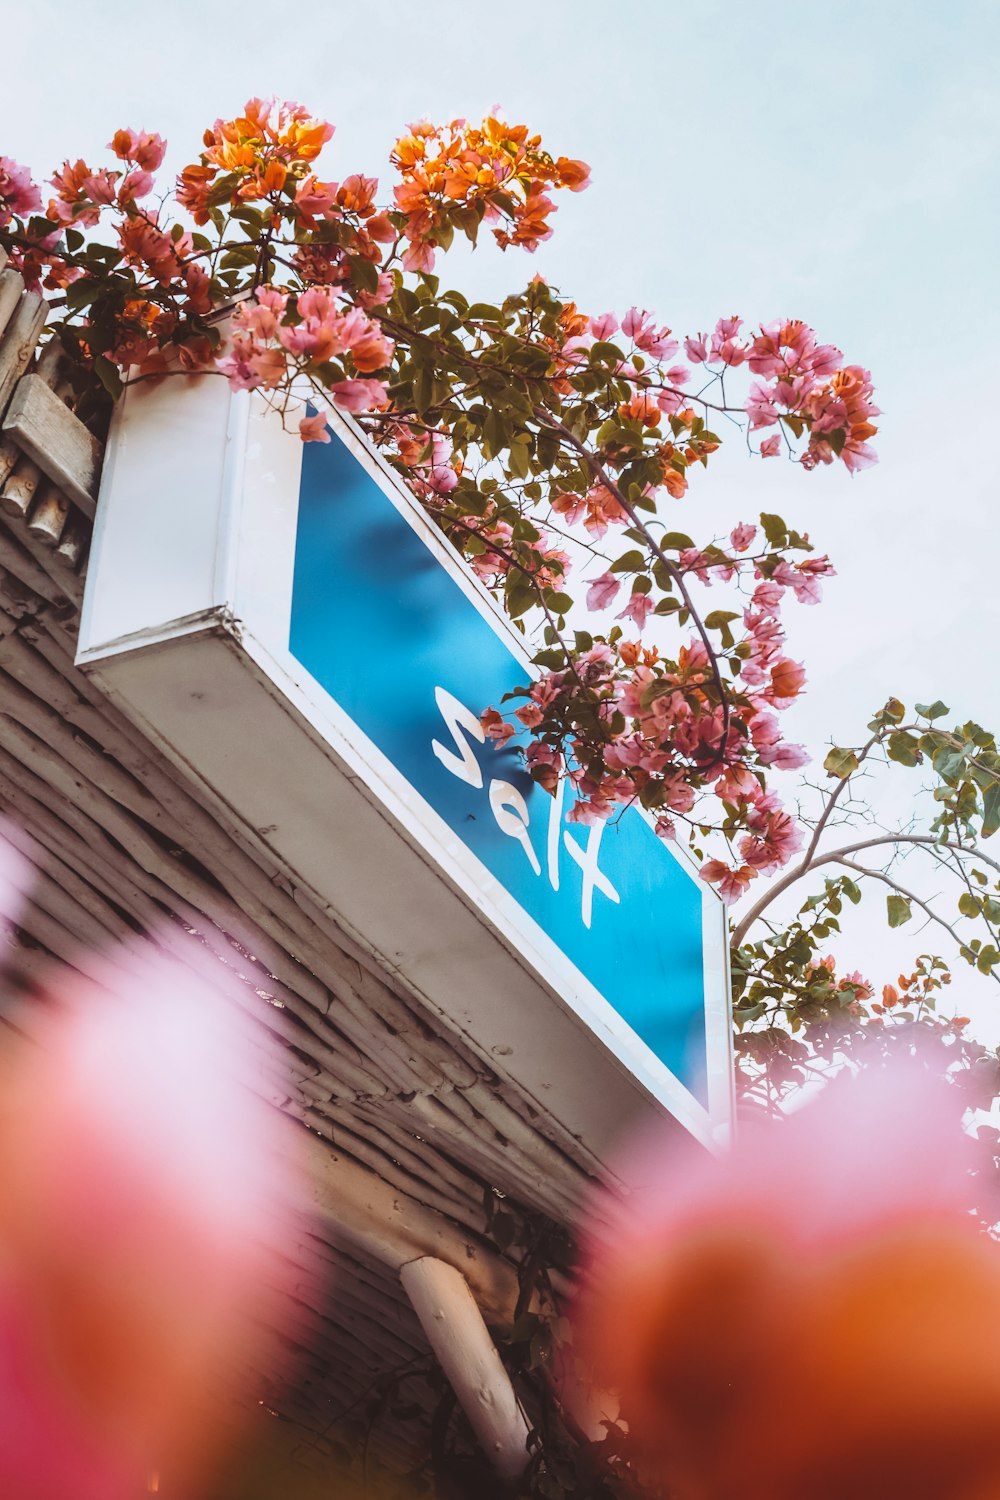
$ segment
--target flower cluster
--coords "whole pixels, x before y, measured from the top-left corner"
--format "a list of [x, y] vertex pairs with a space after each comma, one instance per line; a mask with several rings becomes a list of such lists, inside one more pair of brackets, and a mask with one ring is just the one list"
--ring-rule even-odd
[[25, 217], [41, 208], [41, 192], [32, 180], [30, 170], [5, 156], [0, 156], [0, 227], [9, 224], [14, 216]]
[[446, 247], [456, 226], [474, 239], [481, 221], [496, 224], [493, 233], [501, 248], [514, 244], [532, 251], [553, 233], [547, 220], [556, 207], [545, 189], [566, 188], [577, 193], [589, 184], [589, 169], [584, 162], [561, 157], [555, 161], [541, 149], [539, 136], [530, 136], [527, 127], [489, 116], [477, 127], [459, 118], [440, 128], [424, 120], [408, 126], [408, 132], [395, 142], [391, 158], [402, 179], [394, 194], [396, 205], [404, 217], [404, 234], [409, 246], [402, 260], [406, 270], [431, 271], [437, 246]]
[[[793, 560], [770, 551], [751, 552], [759, 528], [742, 522], [730, 535], [727, 549], [679, 547], [676, 570], [705, 584], [734, 580], [750, 592], [742, 612], [743, 634], [738, 640], [730, 628], [738, 613], [707, 617], [729, 634], [724, 663], [734, 688], [724, 702], [704, 641], [694, 637], [673, 657], [664, 657], [658, 647], [623, 638], [620, 625], [572, 660], [547, 669], [525, 692], [527, 700], [506, 718], [493, 708], [482, 717], [487, 734], [499, 745], [526, 730], [533, 736], [525, 757], [532, 776], [550, 791], [561, 774], [569, 777], [577, 796], [567, 818], [584, 824], [604, 821], [635, 800], [657, 814], [657, 832], [675, 838], [678, 816], [694, 827], [710, 819], [697, 794], [713, 793], [722, 807], [723, 828], [732, 849], [731, 862], [716, 857], [703, 862], [702, 873], [727, 903], [742, 897], [752, 880], [781, 868], [802, 847], [803, 833], [767, 782], [768, 771], [797, 769], [808, 760], [803, 747], [784, 741], [778, 716], [797, 699], [805, 684], [805, 669], [786, 654], [780, 607], [788, 595], [810, 605], [819, 599], [822, 579], [835, 571], [825, 556]], [[645, 559], [637, 553], [628, 565], [640, 574], [617, 617], [643, 629], [655, 607], [654, 594], [643, 589]], [[627, 577], [621, 561], [588, 582], [587, 608], [603, 612], [618, 602]], [[576, 519], [592, 534], [593, 497], [564, 496], [554, 508], [564, 520]], [[624, 526], [629, 517], [619, 513], [604, 522]]]
[[[234, 313], [229, 352], [215, 362], [234, 390], [276, 390], [301, 373], [308, 374], [315, 366], [334, 366], [357, 373], [323, 381], [327, 392], [339, 408], [356, 413], [387, 406], [385, 382], [364, 377], [387, 366], [394, 350], [377, 323], [357, 307], [342, 311], [327, 288], [313, 287], [295, 297], [271, 287], [260, 287], [252, 299], [241, 303]], [[300, 432], [305, 440], [326, 440], [325, 424], [307, 416], [300, 424]]]
[[247, 102], [242, 115], [230, 120], [218, 120], [204, 135], [205, 149], [198, 163], [185, 167], [178, 178], [176, 200], [191, 213], [197, 224], [207, 224], [213, 211], [224, 203], [231, 207], [270, 199], [284, 189], [289, 179], [300, 180], [334, 133], [334, 126], [311, 116], [301, 105], [253, 98]]

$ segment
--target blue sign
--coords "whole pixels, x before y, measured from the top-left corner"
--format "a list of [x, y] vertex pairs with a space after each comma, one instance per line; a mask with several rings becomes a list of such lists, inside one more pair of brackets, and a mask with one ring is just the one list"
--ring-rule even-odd
[[289, 641], [292, 654], [647, 1046], [704, 1103], [706, 1048], [702, 888], [634, 808], [595, 828], [565, 823], [562, 795], [554, 799], [529, 778], [515, 740], [498, 750], [484, 738], [478, 715], [528, 679], [526, 668], [347, 446], [332, 432], [330, 443], [304, 446]]

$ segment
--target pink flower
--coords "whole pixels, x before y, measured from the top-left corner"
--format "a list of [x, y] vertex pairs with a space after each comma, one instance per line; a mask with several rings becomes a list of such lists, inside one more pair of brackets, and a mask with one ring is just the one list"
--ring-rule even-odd
[[587, 512], [587, 502], [586, 498], [574, 493], [567, 492], [556, 496], [552, 502], [552, 509], [557, 513], [565, 516], [569, 524], [576, 524]]
[[776, 770], [791, 770], [800, 768], [810, 762], [810, 756], [803, 746], [782, 741], [780, 744], [771, 747], [766, 753], [762, 752], [758, 755], [761, 762]]
[[295, 196], [295, 204], [307, 227], [313, 227], [317, 219], [327, 216], [334, 206], [339, 184], [320, 182], [313, 173], [299, 181]]
[[824, 577], [835, 576], [835, 571], [827, 556], [803, 560], [796, 564], [794, 570], [796, 575], [791, 584], [796, 597], [802, 603], [809, 605], [818, 603], [821, 597], [821, 587], [820, 580]]
[[704, 363], [708, 357], [708, 335], [703, 332], [695, 336], [689, 336], [684, 339], [684, 346], [687, 357], [694, 363]]
[[759, 782], [747, 766], [741, 764], [727, 768], [714, 787], [715, 795], [722, 800], [733, 803], [753, 797], [759, 790]]
[[762, 441], [759, 450], [761, 457], [766, 458], [779, 455], [781, 445], [781, 437], [780, 433], [776, 433]]
[[611, 339], [619, 327], [618, 320], [609, 312], [590, 319], [590, 331], [597, 341], [607, 341]]
[[593, 610], [601, 610], [607, 608], [613, 601], [619, 592], [622, 580], [610, 572], [606, 572], [590, 582], [586, 599], [587, 608]]
[[496, 709], [491, 708], [484, 711], [480, 717], [480, 722], [487, 737], [493, 741], [496, 747], [500, 747], [513, 737], [516, 731], [515, 727], [504, 719]]
[[566, 822], [587, 826], [591, 826], [605, 822], [611, 817], [615, 810], [615, 803], [595, 797], [577, 800], [569, 809], [566, 815]]
[[330, 392], [337, 406], [351, 413], [357, 413], [387, 408], [389, 402], [388, 393], [384, 382], [371, 379], [344, 380], [332, 386]]
[[404, 270], [412, 272], [432, 272], [435, 261], [434, 247], [427, 241], [416, 240], [410, 243], [402, 258], [402, 263]]
[[746, 865], [761, 873], [767, 873], [785, 865], [794, 853], [800, 849], [804, 841], [804, 832], [790, 815], [778, 809], [758, 817], [751, 815], [750, 825], [759, 824], [758, 828], [742, 838], [739, 845], [740, 854]]
[[717, 886], [719, 895], [725, 905], [729, 905], [740, 899], [745, 893], [757, 872], [745, 865], [734, 869], [717, 859], [706, 862], [699, 872], [703, 880]]
[[155, 172], [162, 163], [166, 150], [166, 143], [160, 135], [137, 132], [131, 129], [122, 129], [117, 131], [108, 146], [120, 159], [133, 163], [147, 173]]
[[778, 708], [787, 705], [799, 694], [806, 681], [806, 674], [803, 666], [787, 658], [780, 658], [771, 668], [771, 682], [769, 694], [771, 700]]
[[81, 185], [82, 193], [95, 202], [105, 205], [115, 202], [119, 190], [117, 186], [117, 173], [111, 174], [105, 168], [89, 174], [83, 181]]
[[633, 339], [648, 325], [650, 318], [650, 313], [632, 306], [622, 319], [621, 328], [623, 333], [628, 337]]
[[215, 360], [216, 367], [227, 379], [232, 390], [237, 391], [258, 389], [262, 382], [261, 378], [249, 362], [250, 347], [234, 339], [231, 352]]
[[268, 389], [276, 389], [284, 380], [288, 373], [288, 364], [284, 350], [277, 348], [268, 348], [256, 351], [249, 355], [248, 362], [259, 377], [262, 385]]
[[138, 199], [146, 196], [152, 191], [155, 180], [151, 172], [138, 168], [134, 168], [125, 174], [118, 186], [117, 198], [120, 205], [126, 207]]
[[757, 527], [749, 523], [739, 523], [730, 534], [731, 543], [734, 551], [741, 553], [747, 551], [757, 535]]
[[299, 433], [303, 442], [317, 441], [327, 443], [331, 441], [326, 414], [318, 411], [315, 415], [302, 418], [299, 423]]
[[5, 156], [0, 156], [0, 227], [9, 223], [13, 215], [24, 217], [41, 209], [42, 201], [39, 189], [32, 181], [29, 169]]
[[633, 621], [640, 631], [644, 628], [648, 614], [653, 608], [653, 600], [650, 594], [636, 591], [632, 593], [625, 607], [615, 618], [620, 619], [628, 618]]
[[752, 596], [752, 604], [764, 614], [775, 618], [779, 614], [784, 594], [784, 589], [780, 583], [773, 579], [764, 579], [757, 585]]
[[37, 1007], [31, 1043], [8, 1035], [0, 1052], [0, 1176], [5, 1188], [0, 1229], [0, 1390], [5, 1432], [0, 1451], [0, 1494], [34, 1500], [62, 1500], [69, 1495], [125, 1500], [145, 1489], [147, 1474], [169, 1453], [176, 1473], [212, 1467], [223, 1409], [247, 1396], [244, 1371], [281, 1357], [262, 1332], [293, 1288], [286, 1267], [303, 1209], [293, 1136], [265, 1099], [289, 1090], [272, 1037], [232, 996], [218, 993], [226, 971], [195, 945], [182, 948], [166, 933], [156, 935], [160, 951], [137, 943], [119, 956], [86, 965], [102, 982], [52, 970], [49, 1004]]

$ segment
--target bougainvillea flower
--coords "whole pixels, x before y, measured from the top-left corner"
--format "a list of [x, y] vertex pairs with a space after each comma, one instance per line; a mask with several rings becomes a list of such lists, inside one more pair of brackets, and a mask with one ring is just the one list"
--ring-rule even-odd
[[646, 1144], [630, 1160], [631, 1179], [649, 1183], [619, 1210], [591, 1253], [589, 1282], [578, 1306], [579, 1334], [601, 1388], [617, 1390], [631, 1437], [669, 1491], [686, 1500], [865, 1500], [983, 1500], [997, 1493], [1000, 1450], [1000, 1248], [967, 1212], [965, 1142], [952, 1089], [914, 1066], [912, 1070], [836, 1081], [818, 1101], [768, 1127], [748, 1128], [734, 1150], [720, 1161], [692, 1148], [687, 1156]]

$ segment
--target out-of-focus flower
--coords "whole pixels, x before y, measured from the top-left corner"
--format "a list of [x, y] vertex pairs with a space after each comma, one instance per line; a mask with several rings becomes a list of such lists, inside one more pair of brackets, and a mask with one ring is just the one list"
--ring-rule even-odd
[[[284, 1284], [278, 1252], [294, 1232], [299, 1180], [291, 1152], [292, 1130], [265, 1100], [279, 1089], [278, 1059], [269, 1053], [264, 1032], [246, 1013], [221, 998], [197, 946], [166, 955], [169, 940], [161, 934], [159, 951], [137, 945], [109, 957], [103, 982], [54, 973], [49, 1005], [31, 1007], [31, 1038], [5, 1041], [0, 1064], [0, 1494], [24, 1500], [127, 1500], [145, 1492], [149, 1473], [180, 1474], [196, 1486], [255, 1364], [278, 1358], [260, 1329], [275, 1321], [277, 1292]], [[0, 872], [0, 899], [10, 860]]]
[[883, 1500], [982, 1500], [997, 1494], [1000, 1457], [1000, 1249], [966, 1212], [964, 1143], [949, 1088], [914, 1071], [834, 1083], [819, 1101], [769, 1128], [749, 1131], [724, 1159], [639, 1151], [631, 1163], [632, 1180], [648, 1181], [592, 1254], [590, 1278], [578, 1310], [581, 1338], [601, 1387], [617, 1390], [632, 1439], [671, 1491], [684, 1500]]

